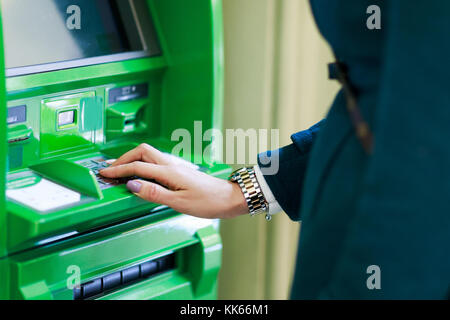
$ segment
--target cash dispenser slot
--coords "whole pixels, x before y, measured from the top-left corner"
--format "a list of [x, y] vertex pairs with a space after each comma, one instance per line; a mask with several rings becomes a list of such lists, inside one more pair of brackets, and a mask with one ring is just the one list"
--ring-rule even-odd
[[74, 300], [83, 300], [110, 293], [116, 290], [124, 288], [127, 286], [143, 281], [153, 276], [175, 269], [176, 266], [175, 261], [175, 255], [173, 252], [172, 254], [156, 259], [151, 260], [107, 275], [82, 284], [80, 286], [73, 289], [73, 294]]
[[15, 272], [17, 285], [11, 292], [11, 299], [99, 300], [162, 299], [177, 299], [181, 298], [192, 299], [209, 299], [215, 296], [213, 291], [217, 284], [217, 275], [221, 266], [222, 247], [220, 237], [212, 221], [201, 219], [193, 219], [187, 216], [177, 215], [169, 219], [163, 224], [155, 222], [149, 223], [150, 219], [130, 222], [110, 228], [71, 238], [63, 242], [37, 248], [34, 252], [24, 251], [11, 258], [9, 268]]

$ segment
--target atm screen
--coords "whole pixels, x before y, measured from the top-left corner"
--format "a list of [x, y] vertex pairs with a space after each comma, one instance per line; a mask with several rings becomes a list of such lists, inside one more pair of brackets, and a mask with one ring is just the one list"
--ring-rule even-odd
[[0, 0], [2, 9], [6, 67], [10, 76], [24, 74], [48, 71], [80, 66], [160, 54], [158, 43], [147, 5], [145, 0]]

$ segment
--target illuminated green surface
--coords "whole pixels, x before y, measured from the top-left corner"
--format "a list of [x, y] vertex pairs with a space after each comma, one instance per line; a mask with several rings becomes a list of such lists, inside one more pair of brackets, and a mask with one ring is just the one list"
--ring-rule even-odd
[[[193, 298], [211, 294], [216, 282], [221, 260], [221, 246], [220, 237], [209, 221], [200, 220], [167, 212], [156, 218], [149, 217], [126, 224], [68, 240], [14, 256], [9, 259], [11, 274], [11, 286], [10, 299], [37, 299], [42, 295], [54, 299], [72, 299], [73, 292], [67, 288], [68, 268], [73, 265], [81, 269], [81, 283], [112, 273], [157, 257], [169, 252], [176, 252], [177, 269], [161, 276], [153, 277], [134, 285], [104, 296], [101, 299], [115, 298], [132, 299], [139, 296], [143, 298], [155, 298], [173, 290], [173, 282], [182, 283], [189, 288], [189, 296], [182, 295], [177, 298]], [[193, 260], [190, 254], [195, 254], [198, 258]], [[172, 279], [171, 274], [176, 275], [176, 279]], [[156, 282], [157, 286], [152, 285]]]
[[[27, 121], [20, 124], [0, 127], [0, 173], [0, 254], [0, 298], [29, 299], [39, 298], [70, 299], [72, 294], [64, 287], [67, 264], [81, 266], [83, 282], [169, 251], [178, 250], [179, 268], [169, 274], [162, 275], [103, 297], [120, 299], [135, 298], [214, 298], [221, 248], [218, 232], [207, 223], [166, 210], [154, 215], [148, 214], [158, 206], [135, 197], [123, 185], [101, 191], [91, 172], [74, 162], [102, 154], [114, 159], [144, 141], [169, 153], [176, 142], [171, 141], [171, 134], [175, 129], [184, 128], [194, 134], [193, 121], [203, 120], [203, 130], [213, 127], [220, 128], [223, 90], [223, 48], [221, 10], [221, 2], [214, 0], [185, 1], [181, 0], [149, 1], [162, 49], [162, 56], [8, 78], [0, 83], [0, 123], [6, 124], [6, 107], [27, 105]], [[79, 192], [93, 201], [45, 214], [11, 201], [4, 202], [5, 174], [25, 172], [30, 169], [49, 179]], [[107, 92], [112, 88], [147, 83], [149, 87], [148, 97], [121, 104], [109, 104]], [[72, 124], [57, 126], [58, 113], [73, 110], [77, 120]], [[225, 178], [230, 171], [227, 166], [217, 164], [208, 168], [210, 174]], [[69, 240], [59, 240], [50, 245], [41, 245], [49, 238], [64, 236], [74, 234]], [[88, 123], [80, 123], [84, 107], [91, 112], [89, 119], [95, 119]], [[4, 75], [3, 59], [0, 55], [0, 74]], [[6, 134], [9, 140], [20, 139], [6, 147]]]

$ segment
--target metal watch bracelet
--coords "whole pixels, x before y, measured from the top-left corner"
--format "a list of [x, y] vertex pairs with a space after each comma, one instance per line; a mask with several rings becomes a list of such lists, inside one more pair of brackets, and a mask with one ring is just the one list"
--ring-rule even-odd
[[230, 176], [230, 181], [238, 183], [242, 191], [248, 206], [251, 217], [264, 212], [266, 212], [266, 218], [269, 222], [271, 219], [271, 215], [268, 214], [268, 204], [263, 194], [259, 184], [257, 180], [255, 172], [253, 168], [244, 167], [233, 172]]

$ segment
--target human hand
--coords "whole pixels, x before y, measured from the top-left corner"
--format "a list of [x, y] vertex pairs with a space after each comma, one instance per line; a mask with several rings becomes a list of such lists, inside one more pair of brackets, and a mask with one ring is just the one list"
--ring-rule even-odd
[[[197, 170], [195, 165], [168, 154], [162, 152], [146, 144], [141, 144], [140, 146], [126, 153], [114, 162], [110, 167], [100, 171], [100, 174], [108, 178], [116, 178], [137, 176], [142, 179], [129, 181], [126, 186], [131, 192], [148, 201], [168, 206], [179, 212], [203, 218], [231, 218], [248, 213], [248, 208], [240, 187], [235, 183], [210, 176]], [[141, 180], [146, 179], [157, 181], [157, 183]]]

